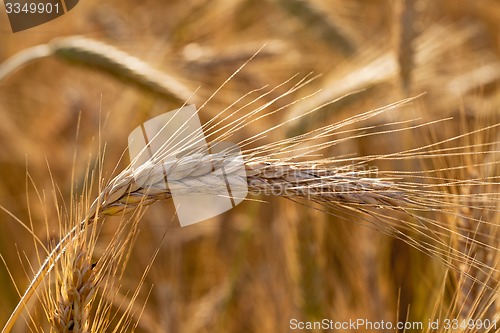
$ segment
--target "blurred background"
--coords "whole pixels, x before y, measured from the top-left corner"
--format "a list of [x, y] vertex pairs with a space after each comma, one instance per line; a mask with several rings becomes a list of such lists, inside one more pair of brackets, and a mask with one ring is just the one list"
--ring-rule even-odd
[[[259, 88], [268, 93], [259, 103], [265, 103], [290, 89], [298, 80], [310, 74], [321, 75], [310, 84], [277, 102], [275, 108], [296, 101], [301, 101], [236, 133], [234, 143], [347, 94], [351, 95], [307, 117], [270, 133], [265, 144], [313, 129], [425, 92], [412, 106], [367, 120], [361, 126], [373, 126], [417, 118], [427, 121], [453, 116], [448, 128], [427, 137], [408, 131], [346, 141], [327, 152], [335, 156], [358, 156], [396, 152], [423, 145], [436, 138], [459, 134], [465, 122], [472, 131], [476, 123], [484, 126], [498, 121], [500, 62], [500, 2], [491, 0], [472, 1], [388, 0], [236, 0], [103, 1], [87, 0], [56, 20], [22, 32], [12, 34], [4, 8], [0, 6], [0, 63], [33, 46], [76, 35], [104, 42], [142, 60], [171, 77], [198, 107], [263, 45], [263, 49], [199, 113], [203, 123], [248, 92]], [[147, 209], [121, 283], [123, 300], [130, 298], [158, 247], [159, 252], [139, 294], [132, 320], [138, 322], [137, 332], [290, 332], [289, 320], [311, 321], [329, 318], [338, 321], [361, 318], [377, 321], [428, 321], [436, 304], [445, 309], [451, 292], [441, 292], [446, 279], [446, 266], [434, 259], [344, 213], [329, 214], [279, 198], [257, 197], [220, 216], [181, 230], [170, 203], [158, 203]], [[29, 62], [0, 80], [0, 205], [26, 224], [32, 222], [35, 233], [46, 245], [61, 236], [57, 205], [70, 205], [72, 190], [79, 195], [100, 153], [104, 153], [103, 176], [107, 181], [128, 165], [127, 136], [137, 126], [148, 119], [181, 106], [186, 94], [140, 87], [127, 77], [119, 79], [107, 70], [92, 68], [85, 59], [61, 53]], [[9, 273], [23, 292], [38, 263], [32, 236], [4, 211], [0, 215], [0, 252], [7, 266], [0, 266], [0, 323], [6, 320], [19, 299]], [[385, 170], [418, 170], [419, 163], [399, 161], [376, 165]], [[112, 234], [115, 227], [111, 218], [101, 232]], [[320, 89], [319, 93], [305, 100], [300, 99]], [[105, 248], [97, 246], [95, 257]]]

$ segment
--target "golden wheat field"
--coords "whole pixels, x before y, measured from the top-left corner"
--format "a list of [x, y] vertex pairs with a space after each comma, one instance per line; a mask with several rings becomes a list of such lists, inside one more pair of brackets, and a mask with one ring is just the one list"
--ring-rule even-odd
[[[500, 87], [500, 1], [491, 0], [348, 0], [232, 0], [104, 1], [86, 0], [56, 20], [12, 34], [4, 5], [0, 7], [0, 325], [4, 332], [500, 332]], [[245, 200], [227, 212], [190, 226], [180, 227], [173, 199], [176, 187], [188, 192], [190, 213], [203, 208], [200, 192], [217, 191], [211, 171], [229, 166], [224, 152], [206, 157], [185, 156], [169, 164], [162, 159], [189, 148], [164, 149], [136, 168], [129, 165], [128, 135], [145, 121], [188, 104], [196, 104], [207, 142], [229, 141], [241, 148], [245, 175], [236, 179], [250, 192]], [[176, 180], [163, 187], [165, 177]]]

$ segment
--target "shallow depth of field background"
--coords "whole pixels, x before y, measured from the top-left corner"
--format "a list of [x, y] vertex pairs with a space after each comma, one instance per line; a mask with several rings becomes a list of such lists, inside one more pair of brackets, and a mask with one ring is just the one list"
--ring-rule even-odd
[[[471, 129], [498, 120], [497, 83], [500, 77], [500, 3], [495, 1], [414, 1], [413, 31], [419, 35], [410, 43], [402, 43], [402, 1], [377, 0], [325, 1], [256, 0], [106, 1], [87, 0], [59, 19], [33, 29], [11, 34], [4, 8], [0, 7], [0, 62], [24, 49], [63, 36], [80, 35], [106, 42], [141, 59], [180, 80], [195, 93], [194, 100], [199, 105], [260, 47], [267, 45], [206, 107], [200, 116], [204, 122], [248, 91], [266, 86], [263, 93], [295, 75], [299, 76], [265, 97], [262, 103], [286, 91], [294, 82], [312, 72], [321, 77], [276, 105], [284, 105], [323, 88], [322, 92], [239, 132], [234, 143], [330, 100], [355, 92], [344, 100], [269, 135], [264, 144], [309, 130], [424, 92], [416, 102], [363, 123], [365, 127], [418, 118], [428, 121], [448, 117], [455, 117], [429, 136], [409, 131], [349, 140], [327, 153], [344, 157], [388, 153], [409, 149], [464, 130], [464, 122]], [[144, 306], [137, 332], [289, 332], [289, 320], [354, 319], [427, 321], [437, 301], [444, 307], [453, 290], [442, 291], [446, 270], [443, 264], [392, 238], [360, 224], [367, 224], [340, 212], [331, 215], [279, 198], [255, 197], [230, 212], [188, 228], [179, 228], [170, 203], [159, 203], [148, 208], [122, 281], [124, 303], [134, 290], [157, 248], [161, 247], [137, 299], [137, 315]], [[147, 119], [179, 107], [181, 103], [170, 101], [96, 71], [49, 57], [30, 64], [0, 82], [0, 204], [26, 223], [32, 219], [36, 234], [47, 244], [59, 237], [59, 222], [53, 196], [55, 184], [58, 196], [69, 206], [72, 186], [81, 192], [89, 163], [93, 166], [99, 153], [99, 139], [105, 146], [104, 178], [108, 180], [128, 164], [128, 154], [123, 158], [129, 132]], [[3, 211], [0, 215], [0, 253], [22, 292], [38, 263], [31, 235]], [[5, 267], [0, 267], [0, 324], [5, 321], [19, 299]], [[374, 166], [390, 170], [417, 170], [423, 166], [410, 161]], [[320, 14], [323, 21], [305, 14], [297, 5], [302, 2]], [[103, 234], [114, 232], [113, 218], [103, 228]]]

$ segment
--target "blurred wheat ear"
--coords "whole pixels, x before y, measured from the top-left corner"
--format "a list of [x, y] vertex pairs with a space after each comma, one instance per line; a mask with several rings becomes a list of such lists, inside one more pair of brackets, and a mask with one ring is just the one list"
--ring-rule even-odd
[[48, 44], [28, 48], [15, 55], [0, 65], [0, 81], [12, 73], [20, 69], [27, 64], [43, 58], [52, 56], [80, 66], [91, 68], [141, 88], [147, 91], [152, 92], [168, 100], [179, 103], [183, 103], [188, 100], [196, 102], [192, 92], [179, 80], [170, 75], [155, 69], [147, 63], [131, 55], [105, 43], [82, 37], [76, 36], [56, 39]]

